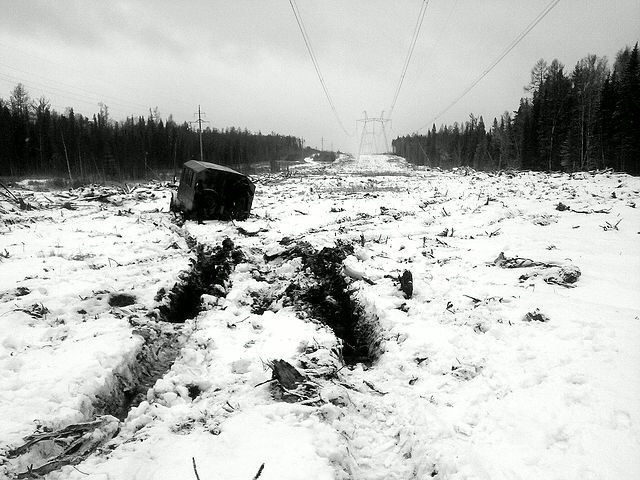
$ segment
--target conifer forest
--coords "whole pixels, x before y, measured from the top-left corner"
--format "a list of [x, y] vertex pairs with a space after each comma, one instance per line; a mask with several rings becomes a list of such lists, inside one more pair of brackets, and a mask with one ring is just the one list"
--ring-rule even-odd
[[620, 50], [611, 68], [604, 57], [589, 55], [580, 60], [569, 73], [566, 67], [555, 58], [550, 64], [543, 60], [537, 62], [531, 71], [531, 82], [525, 89], [530, 95], [522, 98], [515, 112], [508, 111], [488, 125], [483, 118], [471, 114], [468, 121], [438, 128], [434, 125], [426, 135], [411, 135], [398, 138], [393, 142], [396, 153], [414, 163], [447, 168], [465, 165], [481, 170], [520, 169], [547, 171], [575, 171], [610, 168], [636, 175], [640, 174], [640, 71], [637, 45]]
[[[414, 134], [396, 138], [392, 143], [395, 153], [416, 164], [448, 168], [465, 165], [481, 170], [521, 169], [545, 171], [575, 171], [610, 168], [635, 175], [640, 174], [640, 73], [638, 44], [620, 50], [611, 68], [606, 58], [590, 54], [578, 62], [570, 73], [556, 58], [550, 63], [540, 59], [531, 70], [531, 83], [524, 88], [528, 93], [513, 112], [506, 111], [487, 126], [483, 117], [470, 114], [469, 120], [451, 125], [434, 126], [424, 135]], [[0, 98], [0, 174], [12, 176], [25, 175], [62, 175], [74, 178], [112, 179], [152, 177], [157, 170], [176, 170], [189, 158], [199, 158], [198, 132], [187, 123], [177, 124], [170, 115], [164, 122], [156, 110], [150, 110], [147, 116], [131, 117], [121, 120], [111, 119], [107, 105], [100, 104], [99, 111], [90, 118], [77, 114], [69, 107], [64, 113], [53, 110], [46, 98], [32, 99], [23, 84], [17, 84], [8, 100]], [[246, 169], [255, 163], [299, 159], [304, 140], [290, 135], [253, 133], [243, 129], [231, 127], [219, 130], [208, 128], [203, 131], [203, 155], [205, 160]]]
[[[39, 175], [61, 175], [65, 177], [90, 180], [154, 178], [158, 171], [179, 171], [183, 162], [200, 156], [198, 132], [187, 123], [177, 124], [170, 115], [164, 122], [156, 110], [150, 110], [148, 116], [131, 117], [122, 121], [110, 119], [108, 106], [103, 104], [91, 119], [76, 113], [69, 107], [64, 113], [53, 110], [46, 98], [32, 99], [23, 85], [18, 83], [8, 100], [0, 99], [0, 175], [10, 176]], [[251, 133], [245, 129], [232, 127], [222, 130], [206, 128], [202, 134], [204, 160], [245, 169], [256, 163], [283, 160], [302, 152], [302, 139], [276, 134]]]

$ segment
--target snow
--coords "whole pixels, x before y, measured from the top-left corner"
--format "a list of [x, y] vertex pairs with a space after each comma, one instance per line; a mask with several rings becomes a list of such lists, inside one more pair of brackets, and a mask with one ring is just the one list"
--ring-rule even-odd
[[[233, 272], [226, 298], [206, 298], [204, 311], [183, 325], [184, 341], [177, 360], [122, 423], [120, 435], [76, 467], [67, 466], [46, 476], [51, 479], [145, 479], [194, 478], [192, 456], [201, 478], [251, 479], [265, 463], [260, 478], [363, 479], [634, 479], [640, 477], [640, 227], [640, 179], [617, 173], [548, 174], [537, 172], [490, 174], [464, 169], [443, 171], [412, 167], [399, 157], [363, 156], [358, 159], [342, 157], [329, 166], [309, 162], [288, 174], [258, 176], [252, 216], [244, 222], [187, 222], [182, 230], [169, 222], [167, 187], [139, 187], [156, 196], [125, 194], [115, 203], [80, 202], [76, 211], [53, 209], [14, 214], [0, 236], [0, 252], [10, 252], [0, 263], [0, 372], [0, 473], [3, 450], [34, 430], [34, 422], [53, 427], [94, 418], [93, 400], [133, 363], [142, 341], [127, 318], [142, 317], [156, 306], [155, 292], [171, 286], [191, 256], [183, 239], [187, 232], [202, 243], [216, 245], [229, 236], [247, 257]], [[354, 296], [374, 324], [382, 352], [372, 366], [343, 367], [334, 352], [339, 342], [331, 330], [277, 300], [289, 283], [303, 283], [306, 276], [299, 258], [266, 260], [264, 256], [285, 252], [284, 237], [322, 248], [340, 240], [353, 242], [355, 249], [342, 265]], [[320, 402], [286, 403], [274, 397], [266, 362], [283, 358], [317, 381]], [[544, 280], [559, 269], [579, 267], [581, 274], [571, 289]], [[493, 262], [502, 251], [507, 258], [519, 257], [550, 265], [504, 269]], [[107, 306], [108, 292], [129, 292], [137, 296], [135, 305], [119, 308]], [[406, 269], [413, 273], [414, 296], [405, 299], [395, 278]], [[264, 293], [276, 299], [262, 314], [252, 312], [253, 297]], [[42, 319], [18, 310], [44, 304], [49, 311]], [[545, 322], [524, 320], [526, 314], [537, 310], [549, 319]], [[31, 294], [16, 296], [18, 286], [29, 287]], [[5, 464], [7, 475], [15, 469], [10, 459]], [[199, 393], [194, 399], [188, 390], [196, 385]], [[559, 201], [571, 209], [556, 210]]]
[[[131, 363], [142, 340], [133, 335], [127, 317], [136, 316], [151, 304], [158, 288], [171, 286], [176, 273], [186, 265], [185, 256], [164, 248], [173, 241], [185, 242], [168, 228], [168, 220], [142, 213], [116, 216], [114, 210], [105, 210], [102, 205], [88, 202], [75, 210], [41, 210], [22, 213], [23, 223], [7, 224], [8, 231], [0, 237], [0, 251], [6, 251], [9, 257], [0, 262], [0, 298], [3, 329], [0, 335], [0, 402], [3, 414], [0, 421], [2, 442], [12, 443], [34, 430], [34, 422], [49, 424], [54, 427], [82, 420], [91, 415], [94, 397], [108, 388], [114, 373]], [[112, 308], [107, 304], [109, 292], [134, 292], [139, 303], [125, 308]], [[18, 309], [30, 309], [32, 305], [41, 305], [48, 310], [40, 317], [34, 317]], [[166, 191], [147, 206], [165, 207]], [[17, 297], [16, 288], [26, 288], [29, 293]], [[125, 207], [135, 208], [135, 202], [131, 199]], [[158, 229], [154, 222], [164, 222], [164, 228]]]

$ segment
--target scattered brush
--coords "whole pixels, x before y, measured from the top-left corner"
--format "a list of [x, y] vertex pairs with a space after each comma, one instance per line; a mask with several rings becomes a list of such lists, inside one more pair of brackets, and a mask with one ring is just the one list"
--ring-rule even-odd
[[554, 284], [562, 286], [568, 288], [573, 288], [576, 286], [575, 284], [581, 275], [581, 271], [578, 267], [573, 265], [570, 265], [565, 267], [560, 268], [556, 273], [548, 276], [544, 278], [544, 281], [549, 284]]
[[117, 418], [109, 415], [105, 415], [93, 421], [69, 425], [58, 430], [41, 433], [35, 433], [26, 437], [24, 444], [8, 452], [8, 458], [14, 458], [28, 454], [34, 446], [43, 442], [50, 445], [47, 450], [53, 454], [46, 460], [44, 464], [37, 467], [30, 465], [25, 472], [18, 473], [16, 478], [38, 478], [66, 465], [76, 465], [85, 459], [98, 448], [119, 433], [120, 424]]
[[615, 224], [611, 224], [609, 221], [605, 222], [605, 224], [600, 226], [605, 231], [614, 230], [618, 231], [618, 225], [621, 223], [622, 219], [618, 220]]
[[536, 321], [539, 322], [545, 323], [550, 321], [549, 317], [539, 311], [539, 309], [536, 309], [532, 312], [527, 312], [523, 318], [523, 321], [528, 322]]
[[30, 210], [34, 209], [34, 206], [26, 202], [23, 197], [19, 194], [12, 192], [4, 183], [0, 182], [0, 196], [4, 198], [10, 202], [15, 204], [22, 210]]
[[550, 263], [535, 261], [531, 259], [520, 257], [513, 257], [509, 258], [504, 255], [504, 252], [500, 252], [498, 256], [492, 263], [492, 264], [502, 268], [518, 268], [541, 267], [545, 267], [549, 268], [554, 267], [559, 267], [557, 265]]
[[45, 305], [41, 304], [32, 304], [30, 307], [22, 309], [23, 308], [16, 309], [13, 311], [19, 311], [27, 314], [34, 318], [40, 319], [45, 317], [49, 312], [48, 308], [44, 306]]
[[[549, 284], [553, 284], [569, 288], [574, 288], [577, 281], [581, 275], [580, 269], [574, 265], [561, 266], [549, 263], [534, 261], [530, 259], [518, 257], [507, 258], [502, 251], [499, 256], [494, 260], [493, 264], [502, 268], [520, 268], [541, 267], [548, 270], [545, 272], [533, 271], [522, 274], [518, 279], [521, 283], [544, 274], [544, 281]], [[546, 249], [553, 249], [556, 247], [552, 246]]]
[[452, 229], [446, 228], [441, 232], [435, 235], [438, 237], [453, 237], [454, 235], [454, 228], [453, 227], [451, 228]]
[[607, 208], [603, 209], [596, 209], [584, 210], [570, 209], [571, 212], [575, 213], [586, 214], [590, 214], [597, 213], [606, 214], [610, 213], [611, 209], [605, 209]]

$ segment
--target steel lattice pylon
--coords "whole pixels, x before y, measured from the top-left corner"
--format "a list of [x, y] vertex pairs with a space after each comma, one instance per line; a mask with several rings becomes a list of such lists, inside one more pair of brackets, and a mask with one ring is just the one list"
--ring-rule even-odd
[[[360, 145], [358, 152], [358, 158], [364, 152], [375, 154], [380, 153], [387, 153], [390, 151], [387, 137], [386, 126], [391, 120], [384, 117], [384, 110], [379, 117], [368, 117], [367, 112], [364, 110], [364, 118], [357, 120], [356, 125], [360, 122], [363, 122]], [[380, 133], [382, 134], [383, 144], [383, 151], [380, 151], [378, 142]], [[376, 125], [379, 125], [379, 131], [376, 133]]]

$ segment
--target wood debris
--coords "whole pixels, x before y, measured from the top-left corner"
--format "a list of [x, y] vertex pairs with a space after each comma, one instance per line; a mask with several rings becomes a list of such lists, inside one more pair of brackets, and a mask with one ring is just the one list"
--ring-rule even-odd
[[8, 458], [16, 458], [28, 454], [33, 447], [42, 442], [49, 442], [54, 453], [45, 463], [37, 467], [29, 466], [26, 471], [17, 474], [17, 478], [36, 478], [58, 469], [66, 465], [75, 465], [81, 462], [89, 455], [116, 435], [120, 428], [118, 419], [108, 414], [93, 421], [69, 425], [58, 430], [41, 433], [35, 433], [26, 437], [24, 444], [8, 452]]
[[536, 309], [532, 312], [527, 312], [523, 318], [523, 321], [528, 322], [536, 321], [539, 322], [545, 323], [550, 321], [549, 317], [539, 311], [539, 309]]
[[311, 381], [288, 362], [280, 359], [268, 362], [267, 365], [272, 371], [272, 379], [268, 382], [263, 383], [275, 382], [276, 389], [273, 393], [275, 398], [290, 403], [299, 403], [307, 405], [320, 404], [325, 403], [318, 395], [318, 384]]
[[405, 295], [405, 298], [410, 299], [413, 294], [413, 278], [412, 273], [408, 270], [404, 270], [402, 274], [398, 279], [400, 283], [400, 288]]
[[541, 267], [557, 267], [557, 265], [550, 263], [535, 261], [531, 259], [520, 257], [513, 257], [509, 258], [504, 255], [504, 252], [500, 252], [498, 256], [492, 263], [497, 266], [503, 268], [518, 268]]
[[278, 381], [281, 386], [287, 390], [294, 390], [301, 384], [305, 382], [306, 378], [294, 367], [289, 363], [283, 360], [274, 360], [269, 363], [269, 366], [272, 370], [272, 379]]

